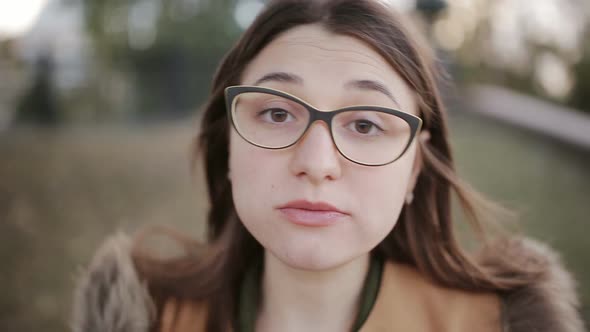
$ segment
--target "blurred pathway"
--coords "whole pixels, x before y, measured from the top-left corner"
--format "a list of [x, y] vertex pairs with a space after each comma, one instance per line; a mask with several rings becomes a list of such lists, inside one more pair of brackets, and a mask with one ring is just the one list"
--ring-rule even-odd
[[466, 101], [469, 109], [493, 118], [547, 135], [568, 143], [590, 150], [590, 116], [586, 114], [528, 96], [495, 86], [485, 85], [472, 85], [466, 89]]

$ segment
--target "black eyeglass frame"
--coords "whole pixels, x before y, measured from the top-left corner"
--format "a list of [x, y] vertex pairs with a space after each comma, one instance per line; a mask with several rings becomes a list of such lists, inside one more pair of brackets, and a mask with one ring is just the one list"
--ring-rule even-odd
[[[275, 150], [284, 149], [294, 145], [303, 137], [309, 128], [315, 121], [320, 120], [327, 124], [332, 141], [340, 154], [346, 159], [357, 164], [368, 166], [382, 166], [393, 163], [403, 156], [420, 130], [423, 122], [422, 119], [414, 115], [394, 109], [380, 106], [360, 105], [351, 106], [329, 111], [321, 111], [303, 100], [288, 93], [279, 90], [257, 86], [240, 85], [236, 86], [230, 86], [225, 89], [225, 96], [226, 108], [230, 121], [238, 134], [249, 143], [255, 146], [267, 149]], [[376, 164], [371, 164], [360, 162], [349, 157], [341, 151], [336, 142], [332, 129], [332, 119], [338, 114], [349, 111], [375, 111], [390, 114], [402, 119], [409, 125], [410, 131], [410, 136], [406, 145], [400, 154], [392, 160], [384, 163]], [[244, 136], [240, 131], [232, 112], [234, 102], [236, 97], [244, 93], [262, 93], [274, 95], [288, 99], [301, 105], [309, 112], [309, 119], [306, 127], [298, 138], [293, 143], [280, 147], [269, 147], [254, 143]]]

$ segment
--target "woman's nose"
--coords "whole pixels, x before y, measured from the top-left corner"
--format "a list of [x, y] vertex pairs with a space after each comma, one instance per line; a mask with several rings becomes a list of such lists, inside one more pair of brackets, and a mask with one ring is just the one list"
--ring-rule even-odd
[[290, 165], [291, 172], [297, 176], [302, 178], [306, 178], [314, 184], [318, 184], [326, 180], [335, 180], [341, 176], [341, 157], [331, 137], [330, 131], [325, 123], [319, 121], [312, 124], [305, 134], [297, 143], [294, 147], [294, 153]]

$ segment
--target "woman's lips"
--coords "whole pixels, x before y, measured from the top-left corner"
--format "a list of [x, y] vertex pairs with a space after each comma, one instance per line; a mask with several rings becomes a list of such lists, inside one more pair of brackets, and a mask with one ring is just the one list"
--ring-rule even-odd
[[347, 215], [336, 211], [329, 211], [309, 210], [294, 208], [282, 208], [280, 210], [283, 215], [287, 217], [288, 220], [298, 225], [316, 227], [327, 226], [332, 224]]
[[331, 225], [349, 215], [341, 211], [331, 205], [322, 202], [318, 203], [313, 203], [306, 201], [293, 201], [279, 208], [279, 210], [288, 220], [297, 225], [315, 227], [319, 227]]

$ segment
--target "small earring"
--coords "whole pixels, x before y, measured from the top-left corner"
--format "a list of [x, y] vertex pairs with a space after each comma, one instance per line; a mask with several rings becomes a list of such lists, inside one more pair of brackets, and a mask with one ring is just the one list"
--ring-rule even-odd
[[413, 192], [409, 192], [411, 193], [408, 193], [405, 199], [405, 201], [406, 205], [410, 205], [412, 202], [414, 198]]

